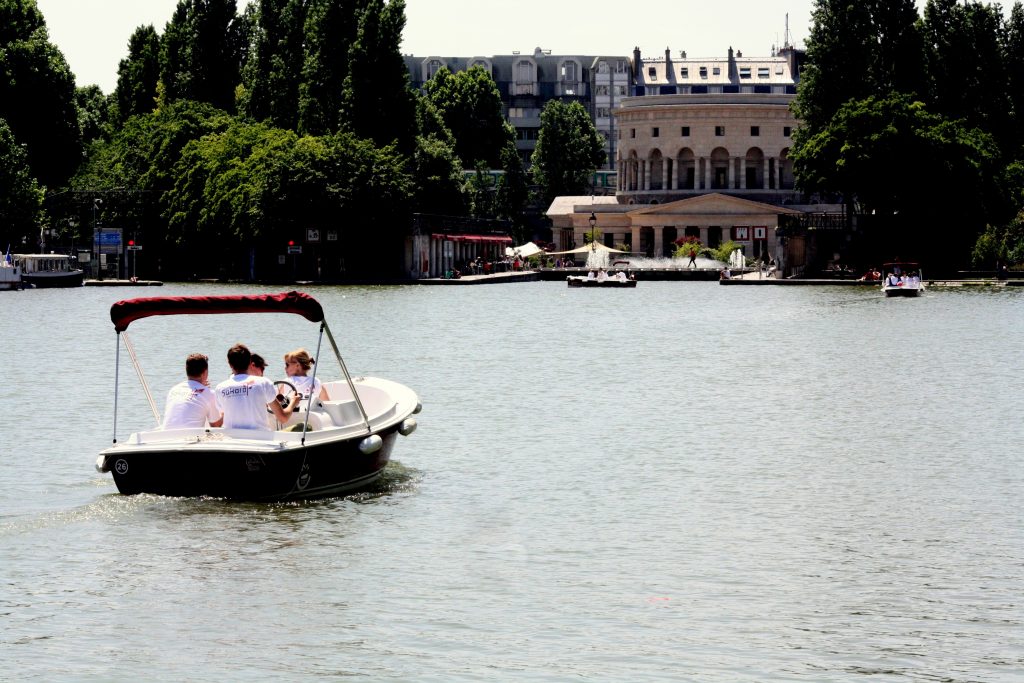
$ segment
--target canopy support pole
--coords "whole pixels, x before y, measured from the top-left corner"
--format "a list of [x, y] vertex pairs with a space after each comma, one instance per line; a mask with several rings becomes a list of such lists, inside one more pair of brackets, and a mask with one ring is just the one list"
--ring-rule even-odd
[[142, 370], [133, 346], [130, 341], [126, 331], [119, 333], [123, 339], [126, 350], [135, 369], [157, 424], [161, 424], [161, 419], [160, 414]]
[[329, 341], [348, 384], [354, 400], [359, 410], [364, 422], [367, 432], [371, 434], [372, 430], [369, 422], [367, 414], [356, 390], [354, 383], [346, 366], [333, 336], [325, 320], [321, 323], [322, 327], [322, 331], [326, 332]]
[[[316, 374], [322, 343], [325, 325], [325, 322], [321, 321], [320, 333], [318, 337], [317, 349], [314, 357], [316, 361], [313, 366], [313, 371], [310, 385], [315, 388], [316, 382]], [[308, 429], [309, 416], [314, 400], [319, 400], [319, 397], [309, 396], [307, 402], [306, 411], [301, 440], [303, 446], [305, 443], [305, 436]]]
[[112, 443], [117, 444], [117, 416], [118, 398], [119, 376], [120, 337], [121, 333], [117, 332], [116, 336], [115, 359], [115, 376], [114, 399], [113, 424], [113, 434]]

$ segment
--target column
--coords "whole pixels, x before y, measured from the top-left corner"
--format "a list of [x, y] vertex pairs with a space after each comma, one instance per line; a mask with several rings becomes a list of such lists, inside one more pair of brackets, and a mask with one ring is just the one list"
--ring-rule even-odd
[[764, 190], [769, 188], [770, 171], [769, 164], [769, 158], [765, 156], [764, 160], [763, 185]]
[[728, 189], [735, 189], [736, 187], [735, 179], [736, 161], [736, 157], [729, 157], [728, 178]]
[[746, 184], [746, 158], [742, 157], [740, 160], [740, 189], [747, 189]]
[[712, 189], [712, 165], [710, 157], [706, 157], [708, 158], [704, 158], [705, 166], [705, 176], [704, 189]]
[[665, 190], [671, 189], [669, 187], [669, 167], [670, 163], [668, 157], [663, 157], [662, 162], [662, 189]]
[[640, 227], [634, 225], [630, 227], [631, 237], [631, 251], [636, 252], [640, 249]]
[[648, 159], [644, 159], [642, 162], [643, 166], [643, 190], [648, 191], [650, 190], [650, 176], [652, 168], [652, 161]]
[[654, 239], [653, 250], [653, 254], [655, 258], [660, 258], [663, 254], [663, 227], [653, 227], [653, 234]]

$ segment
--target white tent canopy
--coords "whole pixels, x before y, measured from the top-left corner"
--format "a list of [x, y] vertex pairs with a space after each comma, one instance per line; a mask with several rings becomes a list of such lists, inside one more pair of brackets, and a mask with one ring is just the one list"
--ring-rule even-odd
[[517, 254], [522, 258], [526, 258], [534, 255], [543, 252], [541, 248], [531, 241], [519, 246], [513, 247], [506, 247], [505, 252], [505, 256], [513, 257]]
[[592, 243], [574, 249], [556, 252], [548, 252], [548, 255], [579, 254], [588, 253], [592, 251], [600, 253], [630, 253], [624, 251], [608, 247], [599, 243]]

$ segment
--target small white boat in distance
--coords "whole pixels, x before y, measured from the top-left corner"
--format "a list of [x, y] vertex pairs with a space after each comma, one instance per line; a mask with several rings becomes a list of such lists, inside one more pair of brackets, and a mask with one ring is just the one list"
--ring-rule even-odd
[[883, 264], [882, 275], [882, 292], [887, 297], [917, 297], [924, 293], [925, 287], [921, 275], [919, 264], [912, 262], [893, 262]]

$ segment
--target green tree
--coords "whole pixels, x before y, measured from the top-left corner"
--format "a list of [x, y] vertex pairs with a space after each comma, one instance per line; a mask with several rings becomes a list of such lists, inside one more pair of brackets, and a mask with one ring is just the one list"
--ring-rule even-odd
[[248, 60], [244, 74], [245, 92], [241, 105], [245, 114], [257, 121], [269, 120], [275, 127], [295, 129], [299, 119], [299, 90], [302, 77], [304, 32], [306, 17], [306, 0], [260, 0], [252, 40], [252, 57]]
[[357, 36], [358, 19], [366, 4], [366, 0], [312, 0], [309, 7], [305, 30], [306, 46], [301, 83], [299, 90], [299, 131], [305, 134], [321, 135], [335, 132], [338, 128], [345, 79], [348, 73], [349, 51]]
[[514, 132], [503, 116], [501, 96], [496, 84], [489, 74], [480, 66], [474, 66], [467, 70], [453, 74], [444, 66], [426, 83], [426, 96], [438, 111], [455, 140], [455, 151], [464, 164], [464, 168], [475, 168], [479, 161], [494, 169], [501, 167], [503, 151], [509, 143], [514, 143]]
[[[176, 184], [167, 194], [169, 233], [183, 244], [214, 240], [226, 248], [212, 253], [206, 268], [225, 262], [236, 273], [244, 270], [250, 249], [293, 235], [310, 225], [341, 226], [343, 243], [350, 245], [353, 267], [359, 264], [366, 253], [402, 254], [395, 242], [405, 235], [395, 229], [395, 218], [407, 212], [410, 183], [404, 169], [405, 161], [388, 148], [379, 149], [350, 135], [305, 137], [266, 125], [235, 122], [222, 132], [197, 139], [186, 145], [175, 168]], [[359, 226], [351, 232], [345, 231], [348, 225]]]
[[116, 110], [116, 122], [122, 122], [133, 116], [151, 112], [156, 108], [157, 86], [160, 73], [160, 38], [152, 25], [139, 26], [129, 39], [128, 56], [119, 62], [117, 86], [115, 90]]
[[529, 200], [529, 191], [527, 178], [514, 142], [511, 139], [501, 152], [501, 167], [504, 172], [498, 182], [497, 195], [495, 199], [495, 218], [512, 221], [514, 229], [518, 230], [520, 238], [527, 237], [522, 232], [524, 225], [524, 210]]
[[207, 104], [185, 100], [130, 119], [114, 134], [109, 142], [96, 142], [90, 149], [89, 158], [72, 181], [72, 188], [81, 191], [106, 190], [124, 198], [123, 205], [109, 200], [104, 207], [104, 218], [110, 222], [142, 227], [146, 232], [146, 257], [154, 262], [163, 258], [165, 272], [173, 272], [173, 266], [188, 257], [189, 253], [177, 251], [178, 238], [167, 233], [168, 193], [177, 182], [176, 167], [183, 149], [192, 141], [225, 130], [233, 121], [226, 113]]
[[235, 89], [239, 81], [239, 71], [242, 59], [239, 36], [241, 23], [238, 17], [236, 0], [179, 0], [175, 11], [163, 34], [161, 49], [161, 81], [163, 88], [163, 96], [167, 102], [188, 99], [209, 103], [224, 110], [234, 109]]
[[0, 247], [5, 253], [8, 246], [15, 251], [20, 251], [23, 245], [31, 244], [38, 233], [38, 227], [41, 223], [41, 214], [43, 194], [30, 171], [26, 152], [23, 146], [18, 143], [6, 122], [0, 117], [0, 192]]
[[463, 183], [463, 172], [451, 146], [443, 140], [433, 136], [417, 136], [417, 149], [413, 160], [414, 174], [414, 185], [413, 208], [416, 212], [440, 215], [465, 215], [466, 209], [462, 187]]
[[870, 4], [873, 32], [876, 38], [872, 72], [872, 78], [878, 93], [891, 91], [913, 94], [923, 98], [927, 92], [927, 79], [925, 65], [925, 53], [919, 15], [914, 0], [873, 0]]
[[998, 6], [969, 2], [962, 5], [954, 0], [928, 0], [925, 6], [923, 26], [931, 88], [929, 102], [933, 111], [950, 119], [964, 119], [969, 125], [981, 128], [994, 135], [1001, 144], [1010, 138], [1009, 120], [1010, 105], [1006, 85], [1007, 78], [1001, 48], [1002, 19]]
[[49, 40], [44, 20], [33, 0], [1, 0], [0, 5], [0, 118], [5, 119], [18, 142], [26, 145], [27, 160], [32, 174], [43, 185], [54, 187], [61, 185], [71, 176], [81, 161], [82, 142], [75, 99], [75, 85], [74, 78], [62, 54]]
[[1003, 36], [1002, 54], [1006, 72], [1008, 97], [1010, 103], [1011, 119], [1011, 131], [1015, 134], [1008, 141], [1004, 151], [1013, 158], [1024, 158], [1024, 8], [1020, 2], [1016, 2], [1006, 23], [1006, 29]]
[[532, 165], [534, 180], [547, 204], [559, 195], [581, 195], [590, 191], [591, 175], [605, 160], [603, 142], [590, 117], [580, 103], [552, 100], [543, 108], [537, 143], [532, 156]]
[[454, 140], [433, 104], [425, 97], [417, 97], [417, 146], [413, 161], [413, 193], [412, 210], [421, 213], [444, 215], [466, 215], [466, 204], [463, 188], [464, 181], [461, 163], [454, 151]]
[[79, 126], [85, 143], [89, 143], [95, 140], [107, 137], [110, 126], [111, 99], [104, 95], [97, 84], [76, 88], [76, 104], [78, 111]]
[[408, 72], [399, 50], [402, 31], [405, 25], [404, 0], [392, 0], [385, 5], [383, 0], [370, 0], [360, 16], [357, 38], [350, 51], [349, 71], [344, 82], [341, 113], [341, 129], [351, 131], [358, 136], [372, 140], [379, 148], [395, 143], [399, 152], [411, 158], [415, 150], [416, 118], [415, 96], [410, 89]]
[[[929, 113], [923, 103], [896, 93], [883, 97], [872, 97], [843, 104], [827, 128], [808, 139], [805, 144], [793, 152], [794, 164], [809, 191], [840, 192], [855, 202], [859, 212], [900, 219], [887, 221], [919, 254], [939, 244], [943, 252], [927, 254], [932, 262], [945, 262], [964, 254], [987, 221], [1000, 220], [1000, 205], [996, 197], [999, 151], [992, 137], [980, 131]], [[905, 160], [914, 159], [916, 173], [905, 174]], [[958, 197], [956, 202], [935, 202], [934, 197]]]
[[801, 123], [795, 143], [799, 144], [799, 135], [813, 135], [827, 126], [833, 115], [848, 100], [866, 97], [875, 91], [871, 77], [874, 63], [874, 50], [876, 42], [869, 4], [836, 0], [816, 0], [812, 16], [812, 24], [806, 43], [807, 56], [793, 108]]

